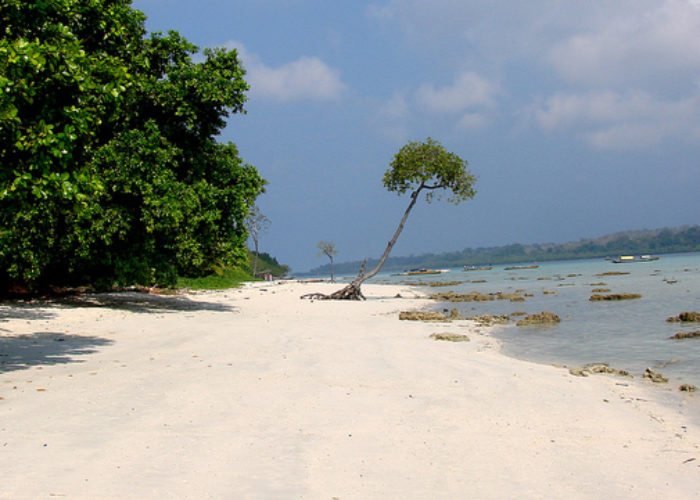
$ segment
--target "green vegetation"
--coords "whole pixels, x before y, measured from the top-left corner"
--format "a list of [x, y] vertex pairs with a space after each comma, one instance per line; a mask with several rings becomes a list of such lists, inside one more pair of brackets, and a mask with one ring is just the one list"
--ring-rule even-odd
[[245, 270], [239, 268], [225, 269], [221, 274], [213, 273], [209, 275], [201, 277], [189, 278], [179, 277], [176, 283], [176, 287], [181, 289], [185, 288], [193, 290], [216, 290], [232, 288], [240, 286], [243, 282], [250, 281], [254, 281], [251, 275]]
[[4, 0], [0, 5], [0, 229], [0, 293], [34, 291], [51, 286], [91, 285], [99, 289], [133, 284], [174, 286], [178, 275], [196, 277], [208, 274], [216, 267], [231, 269], [245, 263], [247, 233], [244, 219], [265, 184], [256, 169], [242, 160], [234, 144], [216, 142], [229, 114], [242, 112], [247, 87], [236, 50], [206, 49], [193, 61], [197, 48], [175, 32], [146, 34], [143, 14], [131, 8], [129, 0], [60, 0], [42, 1]]
[[[265, 252], [261, 252], [257, 254], [258, 262], [258, 266], [257, 268], [259, 271], [256, 276], [267, 274], [270, 274], [276, 277], [284, 277], [289, 273], [290, 269], [288, 265], [280, 264], [275, 257], [272, 256]], [[251, 251], [248, 258], [249, 262], [254, 260], [254, 256]], [[246, 269], [252, 276], [253, 274], [251, 267]]]
[[[244, 265], [239, 267], [234, 267], [213, 272], [205, 276], [197, 277], [178, 277], [176, 287], [181, 289], [185, 288], [193, 290], [218, 290], [239, 287], [243, 282], [254, 281], [260, 281], [260, 277], [253, 277], [253, 269], [248, 265]], [[279, 264], [276, 258], [271, 256], [267, 253], [260, 253], [257, 255], [258, 261], [262, 274], [270, 274], [276, 277], [281, 277], [286, 275], [289, 271], [289, 266], [285, 265]], [[248, 251], [248, 261], [252, 262], [254, 258], [254, 252]]]
[[[540, 244], [528, 245], [514, 244], [501, 247], [481, 248], [474, 249], [468, 248], [463, 251], [405, 257], [392, 257], [386, 261], [385, 270], [399, 270], [415, 268], [436, 268], [459, 267], [466, 265], [502, 264], [595, 258], [603, 258], [608, 256], [700, 252], [700, 226], [686, 227], [624, 232], [593, 239], [583, 239], [579, 241], [561, 244]], [[335, 271], [341, 273], [355, 273], [360, 266], [360, 262], [335, 263]], [[326, 265], [311, 270], [308, 274], [328, 274], [328, 269]], [[377, 260], [370, 260], [367, 265], [373, 265]]]

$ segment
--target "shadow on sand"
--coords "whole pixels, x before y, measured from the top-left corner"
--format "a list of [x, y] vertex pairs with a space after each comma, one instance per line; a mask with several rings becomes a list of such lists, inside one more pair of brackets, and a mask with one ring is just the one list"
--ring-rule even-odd
[[194, 300], [184, 296], [164, 295], [157, 295], [139, 292], [116, 292], [112, 293], [101, 293], [70, 295], [46, 299], [36, 299], [29, 301], [13, 301], [0, 303], [0, 322], [12, 319], [40, 320], [52, 319], [57, 315], [51, 310], [53, 308], [80, 308], [85, 307], [124, 310], [137, 313], [146, 313], [196, 311], [206, 311], [233, 312], [235, 308], [226, 304]]
[[236, 309], [231, 306], [219, 303], [193, 300], [183, 296], [163, 295], [157, 295], [138, 292], [120, 292], [116, 293], [106, 293], [69, 296], [51, 300], [48, 304], [53, 304], [68, 307], [100, 307], [140, 313], [197, 311], [207, 311], [230, 312]]
[[93, 336], [72, 335], [53, 332], [36, 333], [0, 337], [0, 373], [25, 369], [33, 366], [63, 364], [81, 362], [73, 357], [97, 352], [98, 347], [109, 345], [114, 342], [104, 338]]

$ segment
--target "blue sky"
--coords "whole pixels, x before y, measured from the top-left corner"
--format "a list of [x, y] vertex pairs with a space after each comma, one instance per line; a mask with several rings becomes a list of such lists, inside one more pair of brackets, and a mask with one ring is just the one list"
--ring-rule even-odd
[[394, 154], [407, 142], [431, 137], [468, 161], [478, 179], [475, 199], [457, 206], [444, 202], [418, 203], [391, 255], [408, 255], [514, 243], [563, 242], [617, 231], [700, 223], [700, 0], [532, 1], [381, 0], [363, 1], [289, 0], [135, 0], [132, 5], [146, 14], [149, 31], [174, 29], [200, 47], [225, 46], [239, 50], [251, 87], [245, 115], [233, 115], [220, 140], [235, 142], [245, 160], [256, 166], [270, 184], [257, 204], [272, 223], [259, 246], [299, 272], [327, 262], [316, 255], [319, 240], [335, 242], [339, 262], [379, 256], [393, 233], [409, 200], [385, 191], [380, 181]]

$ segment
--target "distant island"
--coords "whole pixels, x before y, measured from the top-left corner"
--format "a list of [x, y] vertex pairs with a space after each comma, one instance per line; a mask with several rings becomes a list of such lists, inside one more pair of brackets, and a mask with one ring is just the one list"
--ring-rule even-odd
[[[593, 239], [582, 239], [578, 241], [559, 244], [550, 243], [526, 245], [516, 243], [504, 246], [473, 249], [469, 248], [459, 251], [403, 257], [390, 257], [384, 265], [384, 270], [399, 270], [419, 268], [442, 268], [483, 265], [582, 259], [625, 255], [662, 254], [700, 251], [700, 225], [650, 230], [641, 230], [620, 232]], [[356, 274], [361, 264], [360, 261], [335, 263], [335, 273]], [[324, 265], [312, 269], [304, 275], [321, 275], [330, 273], [330, 265]], [[376, 264], [377, 259], [368, 259], [368, 268]]]

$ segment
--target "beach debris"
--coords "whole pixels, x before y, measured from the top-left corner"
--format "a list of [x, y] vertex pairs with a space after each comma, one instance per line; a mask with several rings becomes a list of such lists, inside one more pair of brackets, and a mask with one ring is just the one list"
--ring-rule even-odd
[[614, 271], [610, 272], [605, 272], [594, 275], [600, 277], [605, 276], [611, 276], [628, 275], [631, 273], [629, 272], [625, 272]]
[[559, 323], [561, 321], [560, 317], [556, 314], [548, 311], [543, 311], [543, 312], [527, 316], [516, 323], [516, 326], [522, 327], [526, 326], [545, 325], [550, 325]]
[[697, 387], [692, 384], [686, 384], [688, 383], [680, 385], [679, 387], [679, 391], [684, 392], [695, 392], [697, 391]]
[[441, 322], [449, 321], [448, 317], [444, 314], [440, 312], [434, 311], [402, 311], [399, 315], [399, 320], [420, 321], [443, 321]]
[[484, 314], [482, 315], [473, 315], [466, 318], [467, 320], [471, 320], [477, 322], [478, 326], [492, 326], [496, 324], [506, 324], [511, 321], [509, 315], [496, 315]]
[[642, 294], [632, 293], [617, 293], [613, 294], [592, 294], [588, 301], [616, 301], [623, 300], [638, 299], [642, 297]]
[[644, 373], [643, 377], [649, 380], [654, 383], [667, 383], [669, 379], [665, 377], [660, 373], [650, 368], [647, 368]]
[[608, 363], [592, 363], [582, 366], [584, 367], [569, 368], [569, 373], [576, 376], [586, 377], [590, 374], [611, 374], [625, 377], [632, 378], [628, 371], [620, 369], [611, 368]]
[[612, 291], [608, 288], [596, 288], [591, 291], [594, 293], [604, 293]]
[[469, 342], [470, 340], [467, 335], [448, 332], [442, 332], [438, 333], [432, 333], [429, 337], [435, 340], [438, 340], [454, 342]]
[[700, 312], [681, 312], [677, 317], [671, 317], [667, 318], [666, 322], [700, 322]]
[[700, 330], [696, 330], [698, 331], [680, 332], [668, 338], [671, 339], [686, 339], [691, 338], [700, 337]]
[[527, 314], [527, 312], [523, 311], [515, 311], [510, 314], [511, 318], [513, 316], [526, 316]]
[[557, 293], [555, 291], [543, 290], [543, 294], [546, 295], [553, 295]]

